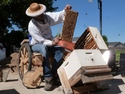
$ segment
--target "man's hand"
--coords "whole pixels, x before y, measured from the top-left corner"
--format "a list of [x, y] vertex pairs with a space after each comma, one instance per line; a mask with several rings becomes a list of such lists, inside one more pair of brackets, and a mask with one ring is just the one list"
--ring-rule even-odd
[[65, 6], [65, 11], [72, 9], [72, 6], [68, 4]]
[[52, 44], [53, 46], [58, 44], [58, 42], [62, 39], [58, 37], [57, 37], [53, 40]]

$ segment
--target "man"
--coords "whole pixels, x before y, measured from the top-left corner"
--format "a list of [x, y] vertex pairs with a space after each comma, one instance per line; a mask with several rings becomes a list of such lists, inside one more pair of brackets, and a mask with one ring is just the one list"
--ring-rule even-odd
[[[57, 46], [58, 43], [60, 39], [58, 38], [53, 39], [53, 38], [50, 26], [56, 25], [63, 22], [64, 20], [66, 11], [71, 9], [71, 7], [70, 5], [66, 5], [65, 9], [59, 12], [45, 12], [46, 10], [46, 6], [42, 4], [34, 3], [32, 3], [28, 9], [27, 7], [26, 14], [27, 15], [33, 18], [29, 22], [28, 28], [29, 34], [32, 36], [28, 39], [30, 39], [30, 44], [34, 52], [38, 52], [42, 54], [44, 57], [43, 65], [44, 71], [44, 76], [46, 84], [45, 83], [44, 89], [48, 91], [51, 90], [52, 90], [53, 82], [54, 78], [55, 80], [57, 76], [57, 69], [60, 65], [63, 59], [64, 48]], [[52, 63], [52, 69], [51, 69], [49, 61], [49, 53], [51, 53], [53, 55], [54, 59]]]

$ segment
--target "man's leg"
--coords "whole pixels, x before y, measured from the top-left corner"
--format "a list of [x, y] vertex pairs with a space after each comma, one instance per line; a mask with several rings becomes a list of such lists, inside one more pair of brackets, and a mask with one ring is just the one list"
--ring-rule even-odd
[[47, 91], [52, 90], [53, 83], [53, 79], [50, 66], [48, 55], [48, 50], [46, 46], [42, 44], [37, 44], [33, 46], [32, 45], [32, 49], [34, 52], [38, 52], [41, 53], [44, 57], [43, 66], [43, 70], [44, 76], [46, 83], [44, 87], [45, 91], [46, 89]]
[[48, 77], [52, 76], [51, 71], [50, 65], [49, 62], [47, 49], [45, 45], [41, 44], [36, 44], [32, 46], [32, 48], [33, 52], [37, 52], [41, 53], [44, 57], [43, 65], [44, 71], [44, 77]]
[[65, 49], [63, 47], [57, 46], [51, 46], [53, 47], [48, 47], [49, 52], [51, 52], [52, 53], [54, 57], [54, 61], [52, 63], [52, 73], [53, 77], [57, 75], [57, 71], [58, 67], [62, 64], [63, 60], [64, 53]]

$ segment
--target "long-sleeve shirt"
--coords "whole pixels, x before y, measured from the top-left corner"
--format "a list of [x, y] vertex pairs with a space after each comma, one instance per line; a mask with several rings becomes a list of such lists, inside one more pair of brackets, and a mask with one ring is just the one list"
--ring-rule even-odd
[[63, 10], [59, 12], [48, 12], [44, 13], [45, 17], [44, 15], [44, 22], [45, 22], [44, 24], [41, 22], [36, 21], [34, 18], [31, 19], [28, 26], [28, 29], [30, 36], [31, 34], [30, 45], [38, 44], [36, 43], [41, 43], [45, 45], [52, 45], [53, 36], [52, 34], [51, 27], [49, 26], [53, 26], [63, 22], [65, 15], [65, 10]]

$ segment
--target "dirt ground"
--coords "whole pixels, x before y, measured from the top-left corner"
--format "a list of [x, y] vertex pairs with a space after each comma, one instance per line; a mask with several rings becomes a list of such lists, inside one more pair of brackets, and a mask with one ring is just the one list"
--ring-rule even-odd
[[[52, 91], [48, 92], [44, 91], [45, 90], [41, 87], [42, 88], [32, 89], [28, 89], [24, 87], [22, 83], [19, 79], [19, 77], [17, 71], [18, 57], [18, 53], [12, 53], [10, 56], [0, 61], [0, 65], [5, 69], [8, 69], [12, 71], [10, 72], [6, 82], [0, 82], [0, 94], [29, 94], [27, 93], [32, 94], [63, 94], [62, 90], [63, 90], [62, 86], [60, 86], [56, 88]], [[113, 79], [105, 82], [109, 87], [108, 89], [98, 90], [93, 92], [89, 92], [86, 94], [125, 94], [125, 88], [124, 90], [125, 84], [125, 77], [123, 77], [119, 74], [121, 73], [118, 74], [113, 76]]]

